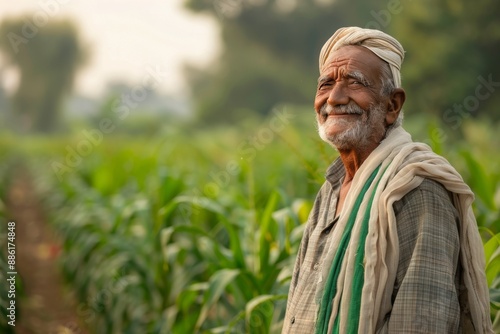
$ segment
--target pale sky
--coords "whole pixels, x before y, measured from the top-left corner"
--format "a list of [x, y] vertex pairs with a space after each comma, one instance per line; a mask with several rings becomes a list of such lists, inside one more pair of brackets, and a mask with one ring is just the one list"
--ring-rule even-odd
[[[33, 24], [37, 17], [52, 19], [70, 17], [77, 23], [84, 42], [91, 48], [91, 57], [88, 64], [81, 70], [75, 84], [76, 91], [85, 95], [99, 96], [110, 80], [122, 80], [132, 85], [140, 83], [147, 75], [147, 68], [157, 68], [168, 74], [161, 83], [160, 91], [176, 94], [184, 94], [187, 86], [182, 74], [181, 65], [186, 62], [202, 66], [214, 59], [219, 51], [219, 32], [216, 20], [210, 17], [189, 12], [182, 7], [182, 0], [17, 0], [0, 0], [0, 21], [5, 17], [29, 13]], [[4, 71], [2, 80], [9, 90], [14, 88], [17, 81], [12, 71]], [[0, 68], [6, 65], [0, 60]]]

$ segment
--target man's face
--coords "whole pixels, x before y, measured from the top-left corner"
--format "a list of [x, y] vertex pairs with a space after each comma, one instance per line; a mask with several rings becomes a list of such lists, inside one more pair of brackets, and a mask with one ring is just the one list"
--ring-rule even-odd
[[386, 117], [388, 98], [381, 95], [382, 87], [381, 75], [384, 62], [369, 50], [359, 46], [347, 46], [331, 53], [329, 62], [324, 68], [318, 81], [318, 87], [314, 104], [316, 112], [319, 132], [322, 139], [330, 143], [340, 150], [365, 150], [372, 149], [378, 145], [384, 136], [387, 122]]

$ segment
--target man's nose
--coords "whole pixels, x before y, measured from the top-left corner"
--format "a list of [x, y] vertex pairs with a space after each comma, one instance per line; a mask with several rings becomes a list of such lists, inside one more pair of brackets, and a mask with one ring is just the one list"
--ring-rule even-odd
[[328, 97], [327, 103], [333, 106], [344, 105], [348, 104], [349, 100], [349, 98], [345, 88], [342, 84], [338, 83], [337, 83], [332, 86], [332, 88]]

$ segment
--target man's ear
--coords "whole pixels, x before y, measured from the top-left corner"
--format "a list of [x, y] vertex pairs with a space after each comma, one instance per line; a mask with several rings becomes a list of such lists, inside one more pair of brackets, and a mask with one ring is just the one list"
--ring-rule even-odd
[[389, 100], [387, 105], [386, 122], [389, 125], [393, 124], [397, 119], [402, 108], [406, 98], [406, 94], [403, 88], [395, 88], [389, 96]]

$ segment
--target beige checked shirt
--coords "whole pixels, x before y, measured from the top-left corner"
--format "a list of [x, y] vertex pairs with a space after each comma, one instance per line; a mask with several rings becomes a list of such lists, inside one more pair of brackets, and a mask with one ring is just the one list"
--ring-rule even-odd
[[[393, 205], [397, 219], [400, 255], [396, 279], [392, 296], [392, 310], [386, 317], [386, 321], [383, 328], [379, 329], [379, 333], [461, 333], [463, 328], [469, 328], [466, 294], [460, 281], [458, 215], [451, 201], [450, 195], [440, 183], [425, 179], [422, 184]], [[290, 287], [285, 318], [282, 333], [314, 333], [316, 315], [318, 308], [315, 298], [322, 257], [330, 242], [331, 231], [335, 226], [335, 215], [337, 200], [345, 170], [341, 160], [337, 159], [328, 169], [325, 182], [318, 194], [308, 220], [296, 261]]]

